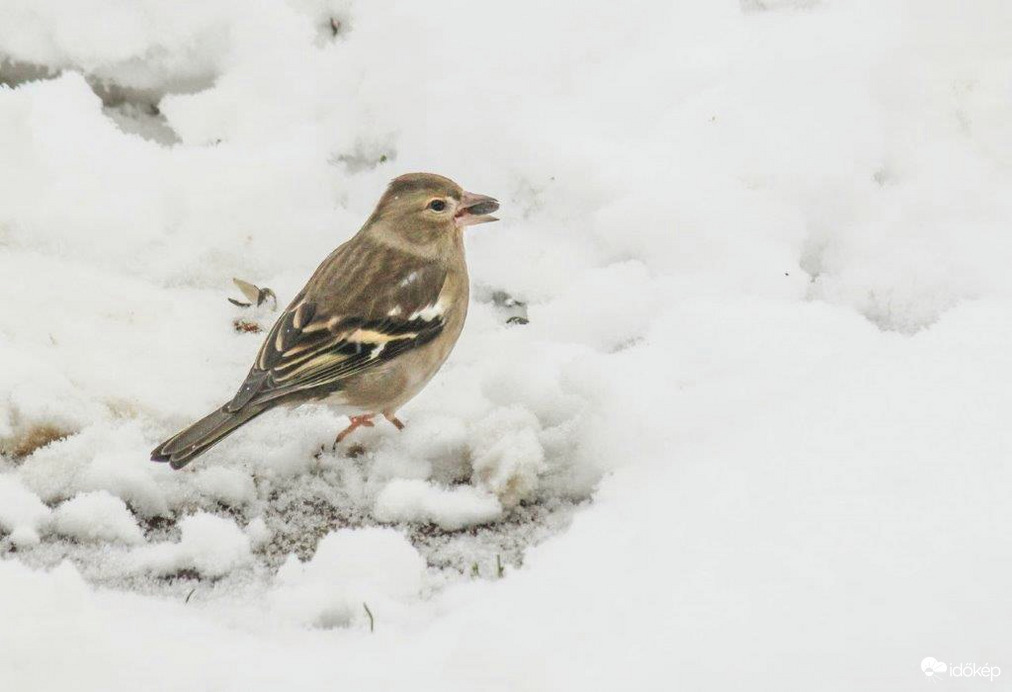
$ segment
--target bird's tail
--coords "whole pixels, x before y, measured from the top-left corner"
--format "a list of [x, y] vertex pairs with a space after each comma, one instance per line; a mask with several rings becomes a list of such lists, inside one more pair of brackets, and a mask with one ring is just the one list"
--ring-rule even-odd
[[151, 461], [168, 462], [173, 469], [180, 469], [245, 423], [267, 410], [266, 407], [247, 406], [237, 411], [227, 411], [227, 404], [187, 427], [162, 443], [151, 452]]

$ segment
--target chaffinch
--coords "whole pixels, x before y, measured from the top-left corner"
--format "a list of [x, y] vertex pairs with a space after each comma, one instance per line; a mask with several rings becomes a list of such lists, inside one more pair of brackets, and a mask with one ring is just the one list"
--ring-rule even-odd
[[351, 424], [336, 437], [335, 445], [359, 426], [372, 426], [374, 416], [382, 415], [399, 429], [403, 427], [395, 412], [424, 387], [446, 360], [461, 333], [468, 307], [469, 287], [462, 232], [466, 226], [497, 220], [490, 214], [499, 208], [496, 199], [467, 192], [449, 178], [428, 173], [413, 173], [394, 178], [360, 232], [328, 255], [271, 328], [244, 382], [230, 401], [157, 446], [150, 457], [179, 469], [244, 424], [275, 406], [290, 406], [321, 399], [349, 418]]

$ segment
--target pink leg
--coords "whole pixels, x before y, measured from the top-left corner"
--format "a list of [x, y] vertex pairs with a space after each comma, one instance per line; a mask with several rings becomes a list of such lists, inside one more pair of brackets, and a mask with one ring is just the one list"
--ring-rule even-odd
[[374, 427], [372, 420], [375, 414], [366, 414], [358, 416], [350, 416], [350, 425], [338, 434], [334, 443], [335, 446], [341, 442], [356, 429], [359, 427]]
[[393, 413], [383, 413], [384, 417], [399, 430], [403, 430], [405, 428], [405, 424]]

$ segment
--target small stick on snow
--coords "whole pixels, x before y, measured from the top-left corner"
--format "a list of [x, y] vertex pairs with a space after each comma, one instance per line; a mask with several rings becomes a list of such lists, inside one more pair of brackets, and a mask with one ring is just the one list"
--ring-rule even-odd
[[367, 604], [363, 601], [363, 606], [367, 615], [368, 615], [370, 624], [370, 633], [374, 632], [374, 618], [372, 613]]

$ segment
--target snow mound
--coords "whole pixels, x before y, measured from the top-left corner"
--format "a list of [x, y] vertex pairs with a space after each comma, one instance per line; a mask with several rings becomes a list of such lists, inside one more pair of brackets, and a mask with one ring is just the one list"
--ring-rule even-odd
[[143, 542], [143, 535], [136, 521], [122, 500], [106, 491], [102, 490], [80, 494], [59, 505], [53, 513], [52, 520], [52, 528], [56, 533], [79, 541], [92, 542], [119, 542], [129, 544], [138, 544]]
[[420, 596], [425, 570], [425, 561], [406, 539], [393, 529], [371, 528], [342, 530], [330, 534], [320, 541], [311, 560], [303, 564], [293, 557], [282, 566], [277, 575], [277, 585], [271, 596], [276, 607], [297, 621], [325, 628], [346, 626], [368, 620], [370, 611], [381, 618], [401, 611], [404, 605]]
[[381, 522], [431, 522], [446, 530], [458, 530], [466, 527], [488, 523], [502, 517], [503, 508], [494, 496], [470, 486], [444, 488], [424, 481], [401, 479], [387, 484], [377, 497], [373, 515]]
[[138, 568], [151, 571], [157, 574], [168, 575], [186, 570], [193, 570], [201, 577], [220, 577], [252, 561], [250, 538], [231, 520], [205, 513], [199, 513], [182, 519], [179, 523], [181, 538], [178, 543], [166, 543], [142, 546], [136, 549], [132, 555], [133, 564]]
[[540, 473], [545, 469], [545, 453], [539, 438], [540, 426], [535, 416], [523, 407], [496, 409], [476, 424], [473, 446], [473, 478], [477, 484], [498, 496], [504, 506], [511, 507], [532, 496], [538, 487]]
[[0, 474], [0, 530], [10, 534], [10, 540], [16, 545], [28, 546], [39, 543], [39, 531], [49, 520], [51, 511], [37, 496], [16, 479]]
[[256, 498], [256, 491], [254, 481], [248, 474], [236, 469], [220, 467], [211, 467], [199, 471], [193, 481], [196, 491], [205, 497], [222, 503], [227, 506], [234, 507], [251, 504]]

